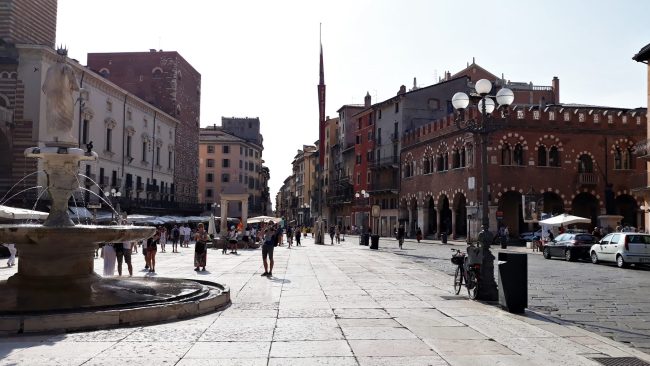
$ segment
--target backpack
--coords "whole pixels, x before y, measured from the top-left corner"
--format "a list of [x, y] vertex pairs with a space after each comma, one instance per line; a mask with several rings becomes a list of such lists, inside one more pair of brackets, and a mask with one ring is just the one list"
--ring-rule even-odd
[[281, 236], [281, 232], [279, 230], [277, 231], [279, 232], [272, 236], [271, 240], [274, 247], [277, 247], [278, 245], [279, 240], [278, 235], [279, 233]]

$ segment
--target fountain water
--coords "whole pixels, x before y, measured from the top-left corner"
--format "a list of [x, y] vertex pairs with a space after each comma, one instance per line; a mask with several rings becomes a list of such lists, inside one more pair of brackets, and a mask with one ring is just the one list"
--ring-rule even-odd
[[126, 279], [102, 278], [93, 271], [95, 247], [98, 243], [131, 241], [148, 238], [155, 232], [155, 228], [134, 226], [113, 226], [75, 225], [69, 216], [68, 202], [79, 185], [77, 177], [80, 161], [93, 161], [98, 158], [96, 153], [79, 149], [70, 132], [72, 125], [72, 110], [67, 108], [77, 82], [65, 61], [65, 54], [61, 54], [60, 60], [48, 70], [43, 88], [47, 98], [47, 122], [51, 140], [42, 147], [27, 148], [25, 157], [41, 159], [51, 202], [50, 214], [43, 224], [0, 225], [0, 242], [15, 243], [19, 251], [18, 272], [6, 281], [0, 281], [0, 332], [25, 332], [53, 330], [88, 329], [174, 319], [212, 311], [229, 303], [230, 299], [227, 287], [210, 282], [162, 278], [130, 278]]

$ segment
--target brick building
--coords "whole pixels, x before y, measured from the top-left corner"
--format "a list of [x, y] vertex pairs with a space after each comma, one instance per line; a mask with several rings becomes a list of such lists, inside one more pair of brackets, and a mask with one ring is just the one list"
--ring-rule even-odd
[[0, 38], [6, 42], [16, 44], [29, 44], [42, 45], [54, 48], [57, 18], [57, 0], [2, 0], [0, 3]]
[[[509, 117], [503, 129], [491, 134], [488, 148], [490, 207], [490, 230], [496, 230], [498, 224], [508, 225], [512, 235], [529, 230], [533, 224], [524, 220], [523, 196], [533, 196], [538, 206], [537, 219], [540, 212], [555, 214], [566, 212], [590, 218], [593, 226], [598, 224], [601, 215], [621, 215], [623, 223], [634, 226], [644, 226], [639, 207], [643, 200], [632, 190], [638, 186], [646, 186], [645, 167], [637, 163], [634, 155], [636, 142], [645, 139], [647, 125], [646, 108], [630, 109], [556, 103], [552, 104], [518, 104], [509, 108]], [[457, 130], [452, 114], [407, 133], [403, 138], [400, 215], [412, 232], [418, 225], [426, 235], [440, 234], [444, 230], [455, 236], [476, 235], [480, 221], [480, 172], [478, 143], [473, 136]], [[477, 117], [476, 110], [472, 108], [470, 117]]]
[[181, 121], [176, 131], [175, 142], [176, 147], [173, 195], [175, 201], [185, 203], [196, 203], [198, 195], [198, 156], [200, 115], [201, 75], [178, 52], [151, 50], [147, 52], [88, 53], [88, 67], [102, 75], [109, 80]]
[[[646, 182], [650, 181], [650, 125], [646, 133], [646, 139], [641, 142], [638, 146], [638, 155], [640, 155], [640, 164], [645, 165], [646, 173]], [[646, 44], [638, 53], [634, 55], [633, 60], [646, 64], [647, 76], [647, 97], [648, 105], [650, 105], [650, 44]], [[635, 191], [644, 196], [644, 203], [643, 207], [644, 215], [645, 227], [650, 229], [650, 186], [646, 185], [639, 185]]]

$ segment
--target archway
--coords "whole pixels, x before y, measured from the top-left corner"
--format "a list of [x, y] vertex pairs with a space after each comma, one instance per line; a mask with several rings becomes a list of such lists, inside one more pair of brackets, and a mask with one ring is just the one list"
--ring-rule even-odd
[[418, 207], [416, 198], [412, 198], [410, 201], [409, 206], [409, 213], [410, 211], [409, 220], [409, 226], [405, 228], [409, 236], [414, 236], [414, 235], [416, 231], [418, 219]]
[[445, 195], [440, 197], [438, 204], [438, 207], [440, 215], [440, 227], [438, 231], [439, 234], [445, 231], [449, 236], [452, 232], [452, 212], [450, 208], [449, 198]]
[[467, 219], [466, 198], [464, 194], [457, 194], [454, 198], [454, 231], [455, 237], [466, 237], [467, 233]]
[[551, 214], [551, 216], [556, 216], [564, 212], [564, 204], [562, 198], [557, 194], [553, 192], [544, 192], [542, 196], [543, 198], [543, 208], [542, 212], [544, 213]]
[[592, 228], [597, 225], [597, 218], [599, 210], [599, 203], [597, 198], [589, 192], [584, 192], [579, 194], [573, 199], [572, 204], [572, 215], [588, 218], [591, 220], [591, 224], [578, 224], [577, 226], [581, 228], [586, 229]]
[[510, 236], [514, 237], [518, 237], [519, 233], [523, 232], [526, 227], [526, 223], [523, 221], [522, 202], [522, 197], [521, 193], [514, 191], [508, 191], [502, 195], [499, 201], [499, 211], [503, 212], [503, 217], [500, 221], [499, 225], [504, 225], [508, 227]]
[[423, 231], [423, 235], [434, 235], [437, 231], [437, 213], [433, 197], [428, 196], [425, 201], [424, 207], [427, 213], [427, 219], [424, 224]]
[[637, 203], [633, 197], [627, 194], [623, 194], [616, 197], [615, 201], [617, 214], [623, 216], [621, 223], [622, 226], [631, 226], [636, 228], [638, 223], [637, 220], [637, 215], [638, 207]]

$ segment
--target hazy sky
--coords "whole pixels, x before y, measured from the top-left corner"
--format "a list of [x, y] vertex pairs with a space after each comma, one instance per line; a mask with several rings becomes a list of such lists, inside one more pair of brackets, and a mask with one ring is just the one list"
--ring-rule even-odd
[[202, 74], [201, 126], [220, 124], [221, 116], [260, 117], [265, 148], [263, 156], [271, 174], [270, 188], [274, 207], [276, 193], [291, 170], [291, 160], [301, 145], [314, 143], [318, 137], [318, 111], [317, 96], [319, 49], [319, 25], [321, 21], [327, 91], [327, 115], [334, 116], [341, 104], [362, 103], [367, 91], [373, 96], [373, 103], [394, 96], [402, 84], [410, 88], [416, 76], [418, 86], [430, 85], [447, 70], [456, 73], [475, 57], [477, 63], [497, 75], [504, 73], [507, 79], [550, 86], [552, 76], [559, 76], [561, 85], [561, 101], [623, 107], [646, 107], [647, 67], [630, 58], [650, 40], [650, 1], [576, 1], [436, 1], [432, 0], [360, 1], [292, 1], [110, 0], [59, 0], [57, 42], [68, 45], [70, 56], [85, 64], [87, 52], [147, 51], [151, 48], [177, 51]]

